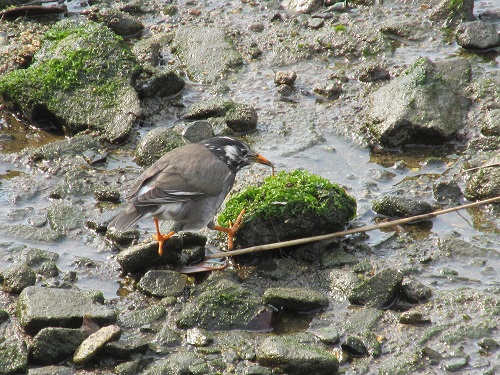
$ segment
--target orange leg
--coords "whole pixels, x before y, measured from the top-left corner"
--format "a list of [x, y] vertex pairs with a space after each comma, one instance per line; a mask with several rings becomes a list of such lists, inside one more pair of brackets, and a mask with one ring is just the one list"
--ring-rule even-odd
[[156, 228], [156, 234], [152, 236], [154, 240], [158, 241], [159, 246], [158, 251], [158, 253], [161, 257], [163, 252], [162, 250], [164, 241], [168, 239], [173, 236], [176, 233], [172, 231], [171, 232], [165, 235], [161, 234], [159, 226], [159, 222], [158, 219], [154, 218], [154, 220]]
[[243, 221], [243, 217], [245, 212], [244, 208], [238, 216], [234, 224], [230, 222], [229, 221], [229, 226], [228, 228], [219, 226], [217, 225], [213, 228], [216, 230], [221, 231], [227, 234], [228, 236], [228, 250], [232, 250], [234, 245], [234, 243], [233, 239], [234, 235], [238, 230], [241, 226]]

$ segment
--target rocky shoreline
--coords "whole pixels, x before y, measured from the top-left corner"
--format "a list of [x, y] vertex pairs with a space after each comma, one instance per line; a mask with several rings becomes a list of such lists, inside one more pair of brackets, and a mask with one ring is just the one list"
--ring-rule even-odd
[[[292, 1], [233, 1], [222, 4], [209, 1], [67, 3], [56, 8], [15, 5], [3, 0], [0, 30], [0, 91], [3, 115], [0, 125], [0, 201], [6, 209], [0, 215], [0, 265], [2, 286], [0, 308], [0, 374], [337, 374], [414, 374], [441, 373], [494, 374], [500, 371], [500, 262], [498, 206], [494, 204], [465, 211], [457, 221], [437, 218], [381, 231], [231, 259], [233, 264], [224, 270], [187, 274], [180, 269], [223, 247], [223, 240], [208, 232], [175, 236], [168, 243], [169, 252], [161, 258], [147, 226], [115, 236], [107, 232], [107, 224], [122, 207], [124, 191], [142, 170], [175, 146], [217, 135], [235, 135], [245, 139], [283, 170], [305, 169], [337, 178], [357, 204], [357, 218], [348, 224], [353, 228], [392, 218], [407, 217], [499, 195], [500, 75], [498, 70], [500, 6], [469, 1], [348, 2]], [[283, 230], [303, 221], [315, 227], [294, 228], [295, 238], [334, 231], [352, 217], [350, 210], [338, 225], [322, 218], [317, 222], [299, 215], [262, 222], [243, 233], [242, 246], [271, 241], [263, 229], [274, 225]], [[343, 175], [328, 169], [340, 155], [331, 145], [334, 137], [353, 149], [369, 150], [371, 157]], [[268, 172], [254, 166], [241, 174], [232, 195], [263, 182]], [[279, 239], [288, 234], [269, 229]]]

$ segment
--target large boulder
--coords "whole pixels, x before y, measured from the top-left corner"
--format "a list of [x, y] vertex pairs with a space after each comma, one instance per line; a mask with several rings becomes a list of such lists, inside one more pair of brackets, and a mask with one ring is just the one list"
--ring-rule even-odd
[[128, 137], [133, 124], [141, 112], [138, 96], [131, 83], [139, 68], [137, 61], [123, 40], [104, 25], [84, 20], [67, 19], [57, 23], [45, 33], [41, 49], [35, 55], [30, 68], [13, 71], [0, 78], [0, 95], [8, 103], [11, 108], [17, 111], [29, 122], [40, 127], [62, 127], [66, 133], [71, 135], [90, 128], [99, 131], [109, 142], [120, 142]]
[[465, 59], [444, 60], [435, 63], [426, 58], [421, 58], [414, 63], [405, 74], [395, 79], [372, 94], [368, 116], [367, 129], [372, 134], [376, 141], [387, 147], [398, 147], [408, 144], [439, 144], [449, 140], [464, 126], [464, 120], [471, 102], [466, 90], [471, 78], [471, 70], [470, 63]]

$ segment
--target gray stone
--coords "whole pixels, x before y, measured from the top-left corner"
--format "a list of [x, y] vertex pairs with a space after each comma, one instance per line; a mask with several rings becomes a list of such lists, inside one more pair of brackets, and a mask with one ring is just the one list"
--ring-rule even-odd
[[35, 285], [36, 281], [36, 275], [33, 269], [25, 265], [15, 265], [3, 272], [3, 282], [2, 289], [9, 293], [21, 293], [24, 288]]
[[147, 167], [151, 165], [167, 152], [185, 144], [180, 134], [175, 129], [164, 127], [159, 127], [151, 130], [142, 138], [135, 152], [135, 160], [138, 165], [145, 167]]
[[496, 47], [500, 45], [500, 37], [494, 25], [479, 20], [477, 21], [462, 23], [457, 29], [456, 36], [457, 42], [460, 46], [466, 49], [482, 50]]
[[365, 305], [380, 309], [389, 307], [393, 303], [396, 296], [401, 287], [403, 275], [400, 271], [392, 269], [386, 269], [371, 278], [363, 282], [352, 289], [348, 297], [349, 301], [353, 304], [358, 305]]
[[406, 311], [401, 314], [399, 318], [399, 322], [402, 324], [427, 324], [431, 322], [432, 321], [428, 318], [424, 317], [424, 315], [419, 311]]
[[181, 344], [181, 340], [178, 334], [173, 330], [168, 327], [169, 326], [164, 325], [161, 330], [157, 333], [155, 337], [154, 342], [158, 344], [158, 345], [170, 347], [180, 346]]
[[389, 147], [399, 147], [409, 143], [438, 144], [451, 139], [464, 125], [464, 119], [471, 102], [467, 94], [466, 89], [471, 77], [471, 70], [470, 63], [465, 59], [444, 60], [434, 63], [427, 59], [421, 58], [416, 61], [406, 74], [395, 79], [372, 94], [370, 108], [368, 114], [368, 129], [382, 145]]
[[293, 335], [285, 335], [283, 336], [272, 336], [265, 339], [260, 345], [257, 350], [257, 360], [259, 364], [263, 366], [277, 368], [279, 372], [284, 372], [290, 375], [307, 375], [311, 374], [320, 375], [328, 375], [337, 374], [339, 364], [337, 358], [327, 351], [316, 346], [297, 342]]
[[17, 302], [17, 307], [16, 311], [21, 325], [29, 334], [35, 334], [43, 328], [48, 327], [57, 327], [76, 328], [81, 326], [83, 321], [83, 316], [87, 316], [94, 320], [100, 324], [113, 324], [116, 320], [116, 314], [112, 309], [97, 303], [86, 293], [74, 290], [67, 290], [32, 286], [24, 289]]
[[51, 251], [35, 248], [29, 248], [21, 251], [15, 258], [15, 262], [24, 264], [28, 266], [34, 267], [39, 266], [44, 262], [49, 261], [57, 261], [60, 255]]
[[138, 288], [145, 293], [157, 297], [178, 296], [182, 294], [187, 282], [187, 276], [178, 272], [166, 270], [150, 270], [143, 276], [138, 284]]
[[148, 70], [146, 77], [145, 73], [137, 80], [136, 85], [138, 89], [139, 97], [142, 99], [146, 98], [167, 97], [178, 94], [185, 87], [185, 83], [175, 72], [169, 71], [164, 71], [152, 68]]
[[405, 278], [402, 283], [401, 288], [402, 296], [408, 301], [412, 303], [420, 303], [428, 301], [432, 295], [432, 290], [418, 281], [412, 278]]
[[172, 47], [183, 64], [185, 64], [190, 78], [196, 82], [209, 83], [215, 83], [230, 70], [242, 65], [242, 57], [235, 48], [233, 44], [229, 42], [224, 31], [218, 28], [211, 26], [204, 27], [189, 25], [178, 27], [172, 42]]
[[431, 213], [433, 210], [432, 206], [427, 202], [411, 198], [407, 198], [402, 196], [383, 196], [383, 197], [376, 199], [373, 203], [372, 207], [375, 212], [382, 215], [393, 217], [403, 218], [408, 217]]
[[225, 118], [226, 123], [229, 128], [236, 132], [248, 132], [256, 129], [258, 117], [257, 112], [253, 107], [246, 104], [239, 104], [237, 103], [229, 109], [226, 113]]
[[209, 373], [207, 365], [201, 356], [192, 352], [181, 351], [173, 353], [165, 359], [157, 361], [142, 373], [145, 375], [170, 374], [175, 374], [179, 375], [186, 374], [204, 374]]
[[47, 327], [39, 331], [37, 335], [35, 335], [29, 349], [30, 363], [38, 365], [47, 365], [56, 364], [73, 355], [84, 339], [83, 332], [79, 329], [62, 328], [52, 327]]
[[137, 327], [149, 324], [162, 318], [166, 315], [166, 309], [162, 306], [157, 305], [135, 310], [120, 314], [118, 321], [122, 327]]
[[102, 328], [85, 339], [74, 354], [73, 358], [73, 362], [78, 365], [81, 365], [86, 363], [95, 357], [103, 348], [109, 341], [117, 340], [121, 334], [121, 328], [115, 325], [111, 325]]
[[450, 372], [453, 372], [462, 370], [468, 363], [468, 359], [465, 357], [455, 357], [444, 360], [443, 365], [446, 370]]
[[187, 125], [182, 132], [182, 136], [187, 140], [192, 143], [200, 142], [204, 140], [209, 139], [215, 136], [215, 134], [212, 125], [207, 121], [203, 120], [199, 120]]
[[116, 359], [127, 360], [132, 358], [138, 354], [145, 354], [149, 347], [150, 337], [133, 336], [128, 338], [117, 341], [108, 342], [104, 349], [104, 353]]
[[77, 229], [82, 229], [84, 226], [84, 217], [81, 205], [71, 205], [63, 203], [56, 203], [49, 207], [48, 210], [47, 215], [50, 227], [55, 231], [59, 232], [64, 233]]
[[441, 203], [458, 202], [463, 196], [462, 192], [456, 181], [452, 180], [453, 181], [440, 181], [433, 184], [433, 194], [435, 199]]
[[263, 302], [277, 308], [283, 308], [296, 311], [312, 311], [327, 307], [329, 303], [327, 296], [320, 292], [312, 289], [304, 288], [289, 288], [282, 287], [278, 288], [270, 288], [265, 291], [263, 295]]

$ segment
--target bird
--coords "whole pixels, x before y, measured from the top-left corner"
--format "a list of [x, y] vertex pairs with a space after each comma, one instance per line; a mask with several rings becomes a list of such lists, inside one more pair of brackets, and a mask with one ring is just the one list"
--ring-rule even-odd
[[[244, 211], [240, 213], [234, 224], [229, 223], [229, 227], [218, 226], [214, 221], [215, 215], [233, 186], [237, 172], [253, 163], [259, 163], [274, 168], [273, 163], [255, 151], [244, 141], [228, 136], [218, 136], [196, 143], [191, 143], [171, 150], [142, 172], [126, 194], [125, 199], [128, 203], [125, 209], [109, 223], [108, 229], [120, 231], [128, 230], [144, 217], [152, 216], [155, 224], [156, 232], [152, 238], [158, 242], [158, 254], [163, 255], [163, 243], [178, 231], [196, 231], [206, 227], [226, 233], [228, 237], [228, 249], [232, 249], [234, 235], [241, 225]], [[174, 229], [167, 234], [161, 234], [159, 220], [174, 220]]]

